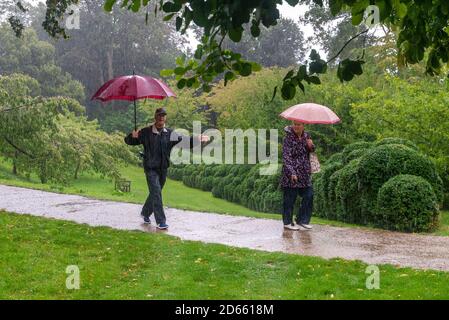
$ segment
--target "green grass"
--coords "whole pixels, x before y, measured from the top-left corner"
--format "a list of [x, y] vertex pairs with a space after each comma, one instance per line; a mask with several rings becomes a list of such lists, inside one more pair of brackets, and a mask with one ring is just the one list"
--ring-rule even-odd
[[[270, 253], [191, 241], [185, 241], [160, 233], [147, 233], [135, 231], [119, 231], [104, 227], [91, 227], [68, 222], [31, 216], [0, 212], [0, 299], [449, 299], [449, 273], [398, 268], [380, 264], [380, 290], [370, 290], [366, 289], [366, 264], [356, 261], [347, 261], [340, 259], [325, 260], [320, 258], [278, 253]], [[80, 290], [70, 290], [66, 289], [66, 267], [74, 264], [80, 269]]]
[[[121, 169], [122, 175], [126, 178], [132, 181], [131, 193], [122, 193], [114, 191], [114, 185], [112, 181], [108, 179], [103, 179], [99, 176], [94, 174], [85, 174], [75, 181], [69, 186], [62, 186], [46, 184], [41, 184], [39, 180], [36, 176], [32, 176], [28, 179], [24, 177], [17, 177], [11, 173], [11, 164], [0, 159], [0, 184], [10, 185], [69, 194], [76, 194], [98, 199], [118, 201], [143, 204], [147, 196], [148, 192], [144, 173], [142, 168], [131, 166], [125, 167]], [[273, 219], [281, 220], [281, 214], [263, 213], [251, 210], [243, 206], [218, 198], [213, 197], [211, 192], [203, 191], [185, 186], [182, 182], [167, 179], [163, 192], [164, 205], [175, 208], [197, 211], [218, 213], [231, 215]], [[314, 217], [311, 223], [346, 227], [369, 228], [367, 227]], [[449, 236], [449, 212], [442, 212], [441, 227], [433, 234], [437, 235]]]

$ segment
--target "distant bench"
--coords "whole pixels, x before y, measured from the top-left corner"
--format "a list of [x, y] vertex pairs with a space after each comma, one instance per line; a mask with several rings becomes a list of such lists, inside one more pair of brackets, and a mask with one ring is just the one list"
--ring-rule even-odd
[[122, 178], [120, 179], [116, 179], [115, 182], [115, 190], [118, 190], [122, 192], [130, 192], [131, 190], [131, 181]]

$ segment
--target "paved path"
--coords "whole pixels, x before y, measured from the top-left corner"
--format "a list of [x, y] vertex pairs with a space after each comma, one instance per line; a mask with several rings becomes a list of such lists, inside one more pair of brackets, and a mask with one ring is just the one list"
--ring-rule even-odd
[[[166, 213], [170, 229], [165, 233], [186, 240], [195, 240], [266, 251], [273, 251], [330, 258], [338, 257], [353, 260], [361, 260], [370, 264], [390, 264], [423, 269], [433, 269], [449, 271], [449, 237], [426, 236], [383, 231], [315, 225], [313, 231], [284, 231], [281, 222], [276, 220], [241, 217], [189, 211], [167, 208]], [[143, 225], [140, 216], [141, 205], [108, 201], [102, 201], [74, 195], [66, 195], [15, 187], [0, 185], [0, 209], [18, 213], [78, 222], [94, 226], [108, 226], [116, 229], [139, 230], [150, 232], [162, 232], [155, 229], [153, 219], [152, 226]]]

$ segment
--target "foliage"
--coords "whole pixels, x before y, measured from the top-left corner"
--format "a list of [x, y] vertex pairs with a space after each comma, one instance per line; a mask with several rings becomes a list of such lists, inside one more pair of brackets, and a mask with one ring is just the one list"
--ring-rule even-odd
[[447, 106], [449, 102], [449, 97], [446, 84], [433, 81], [429, 79], [417, 79], [413, 77], [407, 80], [386, 75], [382, 90], [376, 90], [372, 88], [366, 88], [363, 92], [364, 100], [352, 105], [351, 115], [353, 116], [355, 125], [361, 134], [372, 135], [379, 139], [391, 137], [399, 137], [413, 141], [407, 145], [413, 148], [417, 147], [422, 151], [432, 157], [434, 162], [437, 166], [439, 174], [443, 179], [445, 192], [448, 193], [449, 187], [449, 143], [449, 110]]
[[[429, 231], [435, 227], [435, 220], [438, 215], [438, 208], [436, 201], [441, 202], [442, 197], [442, 182], [436, 171], [436, 167], [430, 159], [407, 145], [413, 145], [409, 140], [394, 138], [371, 143], [361, 141], [347, 146], [341, 154], [327, 163], [319, 174], [314, 176], [315, 202], [315, 214], [324, 218], [365, 225], [369, 224], [388, 229], [406, 231]], [[427, 184], [429, 188], [412, 183], [408, 180], [404, 182], [398, 177], [398, 183], [388, 185], [386, 182], [405, 174], [417, 176]], [[385, 201], [379, 203], [380, 191], [384, 189], [382, 199], [387, 199], [387, 193], [394, 189], [393, 185], [397, 187], [397, 192], [389, 195], [394, 199], [390, 209]], [[410, 215], [395, 216], [395, 211], [401, 204], [402, 197], [402, 206], [398, 212], [404, 212], [411, 207]], [[413, 189], [418, 192], [407, 199], [409, 190]], [[427, 188], [431, 191], [432, 197], [428, 198]], [[433, 207], [431, 214], [428, 209], [430, 203]], [[423, 210], [422, 216], [418, 217], [419, 213], [419, 208]], [[396, 144], [401, 141], [405, 144]], [[418, 193], [423, 188], [424, 192]], [[385, 213], [382, 208], [387, 208]], [[343, 162], [337, 162], [338, 158]]]
[[[223, 48], [222, 43], [226, 37], [235, 42], [240, 42], [244, 33], [246, 24], [251, 23], [250, 32], [252, 37], [257, 38], [261, 32], [261, 25], [271, 28], [277, 24], [280, 18], [277, 6], [284, 1], [278, 0], [256, 0], [252, 1], [240, 0], [229, 1], [175, 0], [171, 1], [129, 0], [104, 0], [104, 9], [108, 12], [112, 12], [115, 5], [135, 13], [146, 9], [145, 21], [148, 23], [150, 9], [165, 14], [164, 21], [174, 19], [177, 31], [184, 34], [190, 25], [194, 24], [202, 31], [203, 37], [195, 52], [194, 59], [179, 62], [178, 67], [164, 74], [177, 74], [178, 88], [189, 87], [197, 88], [201, 86], [203, 91], [210, 92], [210, 84], [218, 75], [225, 74], [225, 80], [233, 80], [237, 75], [246, 76], [260, 69], [258, 65], [242, 59], [240, 54]], [[449, 32], [447, 26], [449, 6], [446, 0], [427, 0], [417, 3], [413, 1], [402, 2], [398, 0], [390, 1], [379, 0], [374, 2], [379, 9], [379, 22], [384, 25], [389, 25], [398, 32], [397, 43], [398, 57], [402, 64], [415, 64], [424, 60], [426, 64], [426, 72], [431, 75], [439, 74], [442, 69], [449, 62]], [[303, 91], [305, 83], [321, 84], [318, 75], [325, 73], [328, 65], [333, 58], [327, 61], [322, 60], [315, 50], [311, 52], [308, 62], [288, 72], [283, 81], [281, 92], [284, 99], [292, 99], [295, 95], [297, 87]], [[351, 21], [354, 26], [362, 27], [364, 23], [364, 14], [367, 8], [374, 1], [366, 0], [303, 0], [287, 0], [286, 2], [293, 7], [304, 3], [312, 3], [330, 10], [331, 16], [336, 16], [343, 12], [350, 12]], [[59, 0], [48, 3], [43, 26], [52, 37], [67, 37], [64, 30], [57, 21], [63, 17], [68, 5], [79, 2], [76, 0]], [[337, 76], [342, 81], [350, 81], [354, 76], [362, 74], [363, 56], [354, 60], [347, 58], [339, 62]], [[20, 33], [20, 24], [17, 20], [12, 26]], [[367, 29], [352, 37], [356, 38], [366, 33]]]
[[378, 196], [378, 203], [380, 224], [384, 226], [388, 226], [389, 229], [409, 232], [424, 231], [428, 232], [433, 230], [437, 227], [439, 214], [436, 198], [431, 184], [424, 178], [412, 175], [397, 175], [386, 182], [379, 191]]
[[[25, 76], [14, 75], [14, 76], [0, 76], [0, 154], [4, 157], [13, 161], [13, 172], [28, 175], [35, 172], [43, 183], [49, 181], [63, 183], [67, 183], [81, 173], [87, 171], [95, 171], [105, 176], [114, 177], [120, 176], [116, 165], [121, 161], [133, 161], [133, 156], [123, 142], [123, 137], [115, 135], [109, 135], [99, 130], [96, 122], [88, 121], [83, 115], [85, 110], [76, 100], [61, 97], [55, 98], [30, 97], [22, 94], [29, 92], [30, 86], [36, 86], [35, 80]], [[17, 90], [10, 90], [12, 83]]]
[[16, 38], [6, 25], [0, 23], [0, 74], [7, 75], [15, 73], [20, 73], [28, 75], [38, 81], [40, 85], [40, 93], [31, 93], [34, 95], [39, 94], [45, 97], [59, 96], [63, 96], [76, 99], [80, 102], [84, 99], [84, 87], [80, 82], [73, 80], [71, 75], [64, 71], [57, 65], [55, 51], [55, 47], [48, 42], [39, 40], [34, 30], [30, 28], [25, 29], [22, 38]]

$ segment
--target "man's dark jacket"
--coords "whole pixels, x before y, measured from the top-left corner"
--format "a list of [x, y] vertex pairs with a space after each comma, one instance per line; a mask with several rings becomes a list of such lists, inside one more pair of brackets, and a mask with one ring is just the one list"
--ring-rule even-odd
[[[158, 169], [165, 169], [169, 167], [171, 149], [182, 140], [183, 136], [177, 134], [170, 129], [165, 127], [159, 132], [153, 125], [148, 126], [139, 131], [138, 138], [133, 138], [131, 133], [124, 138], [125, 142], [129, 145], [138, 145], [142, 144], [144, 147], [144, 158], [143, 162], [145, 170]], [[190, 137], [190, 146], [192, 146], [193, 141], [193, 137]]]

